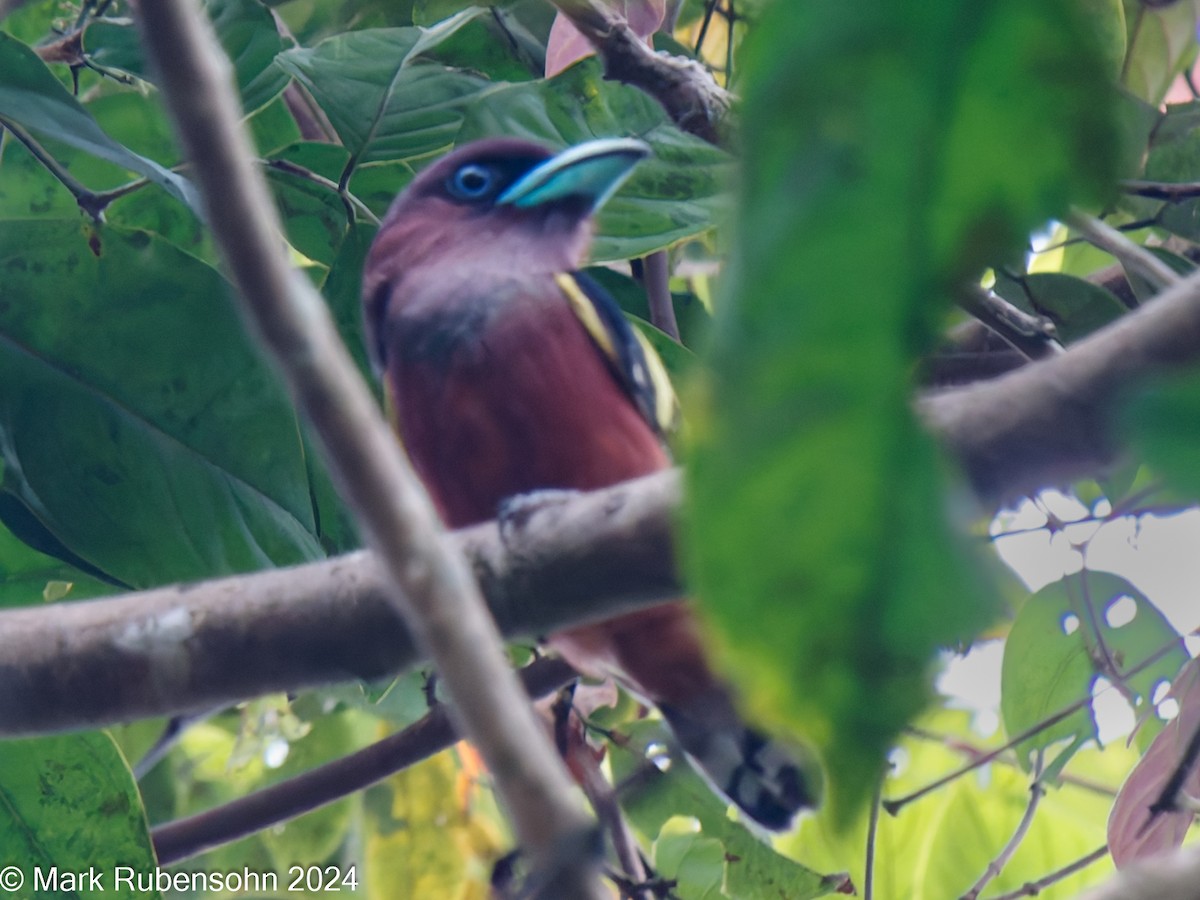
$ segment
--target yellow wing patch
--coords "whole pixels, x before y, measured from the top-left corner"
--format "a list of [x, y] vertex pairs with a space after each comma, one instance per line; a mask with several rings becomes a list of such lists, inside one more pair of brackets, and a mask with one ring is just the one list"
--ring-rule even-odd
[[591, 336], [615, 365], [620, 366], [621, 362], [610, 333], [591, 300], [570, 273], [556, 273], [554, 279], [569, 301], [575, 313]]
[[[615, 303], [605, 295], [594, 299], [572, 273], [558, 273], [553, 277], [569, 302], [575, 315], [624, 380], [632, 398], [648, 421], [664, 435], [678, 427], [679, 407], [668, 373], [657, 352], [643, 334], [626, 320]], [[612, 316], [616, 321], [606, 321], [605, 314]], [[607, 308], [602, 311], [601, 302]]]

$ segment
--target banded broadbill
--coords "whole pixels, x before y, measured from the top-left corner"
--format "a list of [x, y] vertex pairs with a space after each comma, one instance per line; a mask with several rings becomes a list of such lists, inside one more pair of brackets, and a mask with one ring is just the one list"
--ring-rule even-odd
[[[369, 252], [364, 277], [365, 322], [371, 356], [382, 372], [399, 437], [447, 525], [456, 529], [494, 518], [501, 503], [526, 492], [550, 489], [591, 490], [653, 472], [670, 465], [662, 428], [674, 407], [668, 384], [655, 376], [658, 363], [613, 302], [595, 283], [578, 273], [589, 251], [593, 213], [649, 151], [642, 142], [620, 139], [597, 140], [554, 154], [536, 143], [494, 138], [463, 146], [422, 171], [393, 203]], [[740, 722], [728, 690], [706, 662], [695, 618], [683, 601], [554, 634], [548, 642], [582, 672], [615, 676], [662, 712], [691, 758], [710, 781], [755, 820], [772, 829], [787, 827], [798, 810], [810, 804], [810, 784], [790, 753]]]

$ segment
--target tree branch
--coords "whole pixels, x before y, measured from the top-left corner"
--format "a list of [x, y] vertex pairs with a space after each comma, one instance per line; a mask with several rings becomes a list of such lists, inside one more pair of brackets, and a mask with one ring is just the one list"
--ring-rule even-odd
[[925, 395], [916, 405], [923, 420], [967, 473], [978, 492], [988, 500], [1005, 499], [1107, 470], [1117, 460], [1121, 447], [1112, 427], [1127, 389], [1150, 376], [1200, 360], [1200, 274], [1193, 274], [1171, 286], [1157, 297], [1059, 355], [1031, 363], [994, 380]]
[[[437, 705], [421, 719], [401, 731], [350, 754], [220, 806], [155, 827], [152, 836], [158, 864], [163, 866], [178, 862], [308, 812], [367, 787], [453, 745], [459, 737], [444, 705]], [[573, 669], [561, 659], [547, 658], [530, 664], [520, 672], [523, 684], [533, 699], [544, 696], [577, 676]]]
[[[376, 679], [416, 665], [425, 658], [389, 606], [385, 577], [372, 553], [358, 552], [326, 561], [183, 586], [174, 586], [97, 600], [0, 611], [0, 737], [99, 727], [120, 721], [215, 708], [265, 693], [296, 690], [355, 678]], [[670, 521], [680, 496], [678, 474], [668, 471], [611, 488], [533, 507], [517, 521], [479, 526], [449, 535], [445, 541], [468, 559], [498, 623], [508, 637], [529, 637], [679, 596], [681, 589], [675, 570]]]
[[506, 658], [499, 633], [462, 558], [441, 540], [433, 507], [382, 418], [334, 328], [331, 315], [307, 280], [291, 269], [279, 238], [282, 228], [241, 119], [230, 65], [197, 1], [163, 0], [141, 6], [142, 38], [161, 75], [159, 85], [195, 172], [214, 235], [240, 296], [242, 311], [260, 345], [281, 371], [298, 406], [313, 425], [333, 475], [387, 574], [388, 596], [422, 646], [427, 648], [453, 701], [451, 714], [482, 755], [546, 896], [604, 897], [596, 858], [573, 850], [582, 847], [593, 827], [572, 797], [569, 777], [549, 741], [537, 729], [535, 714]]
[[718, 146], [726, 145], [729, 130], [730, 95], [714, 81], [702, 64], [690, 59], [657, 53], [638, 38], [623, 18], [594, 0], [551, 0], [554, 4], [594, 46], [604, 63], [607, 77], [639, 88], [659, 102], [678, 127]]

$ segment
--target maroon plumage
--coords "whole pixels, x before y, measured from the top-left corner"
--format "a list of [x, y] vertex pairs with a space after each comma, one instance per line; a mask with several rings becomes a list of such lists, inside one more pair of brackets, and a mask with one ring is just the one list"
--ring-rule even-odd
[[[646, 151], [634, 141], [594, 142], [556, 157], [534, 143], [493, 139], [463, 147], [422, 172], [391, 207], [368, 257], [364, 279], [366, 326], [372, 355], [382, 368], [398, 434], [448, 526], [461, 527], [492, 519], [503, 501], [537, 489], [595, 489], [662, 469], [671, 463], [653, 419], [654, 389], [643, 351], [612, 301], [573, 274], [584, 260], [590, 240], [590, 214]], [[740, 724], [727, 693], [706, 664], [695, 621], [683, 603], [674, 603], [555, 635], [550, 642], [579, 668], [598, 674], [615, 674], [665, 713], [685, 747], [718, 786], [755, 818], [771, 827], [783, 827], [808, 799], [802, 772], [778, 748]], [[590, 304], [590, 327], [579, 314], [578, 303]]]

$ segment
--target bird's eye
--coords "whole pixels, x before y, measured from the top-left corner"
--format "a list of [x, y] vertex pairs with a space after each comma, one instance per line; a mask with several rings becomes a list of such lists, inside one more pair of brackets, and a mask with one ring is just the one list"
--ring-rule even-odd
[[477, 200], [483, 197], [492, 189], [494, 181], [494, 175], [492, 170], [482, 165], [471, 163], [460, 167], [449, 179], [447, 185], [452, 195], [463, 200]]

